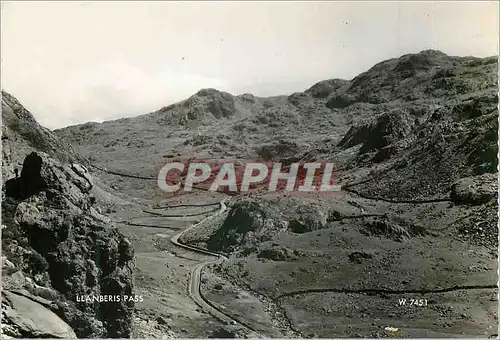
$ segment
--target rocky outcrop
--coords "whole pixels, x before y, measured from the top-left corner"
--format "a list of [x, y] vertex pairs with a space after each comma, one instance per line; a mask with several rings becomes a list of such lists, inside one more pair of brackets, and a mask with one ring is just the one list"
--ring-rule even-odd
[[214, 250], [232, 251], [235, 247], [244, 243], [250, 237], [252, 237], [263, 228], [266, 218], [266, 211], [259, 203], [251, 201], [240, 202], [233, 206], [223, 224], [217, 232], [210, 237], [207, 243], [209, 249]]
[[348, 148], [362, 143], [360, 153], [364, 153], [376, 149], [380, 149], [409, 136], [414, 126], [414, 120], [406, 111], [400, 110], [394, 110], [380, 115], [375, 118], [351, 127], [344, 137], [337, 145], [342, 148]]
[[[134, 253], [129, 241], [114, 228], [109, 225], [109, 221], [94, 208], [94, 198], [91, 194], [92, 180], [85, 167], [79, 164], [65, 165], [41, 152], [33, 152], [25, 158], [20, 176], [9, 180], [5, 184], [2, 216], [6, 227], [2, 231], [2, 251], [16, 271], [3, 277], [4, 287], [9, 290], [27, 290], [35, 296], [42, 296], [50, 301], [48, 308], [72, 328], [78, 337], [127, 337], [131, 335], [133, 302], [101, 302], [79, 302], [77, 297], [106, 295], [129, 296], [133, 294], [133, 269]], [[10, 321], [19, 327], [22, 336], [27, 336], [24, 318], [30, 318], [14, 305], [8, 307], [23, 317], [12, 317]], [[64, 329], [52, 314], [48, 314], [32, 320], [39, 327], [38, 321], [47, 320]], [[9, 335], [7, 330], [6, 335], [17, 336], [17, 332]]]
[[289, 224], [289, 230], [295, 233], [301, 234], [325, 228], [327, 222], [327, 218], [326, 214], [314, 206], [300, 205], [296, 210], [294, 216], [290, 219]]
[[349, 260], [354, 263], [359, 264], [363, 263], [366, 260], [371, 259], [374, 257], [373, 254], [368, 253], [364, 252], [353, 252], [348, 255]]
[[360, 233], [370, 236], [376, 236], [385, 238], [400, 242], [405, 242], [414, 237], [422, 236], [427, 234], [426, 229], [419, 225], [410, 222], [396, 216], [377, 216], [366, 218], [363, 222], [363, 228]]
[[257, 245], [270, 239], [270, 233], [286, 230], [286, 225], [282, 219], [277, 206], [273, 201], [263, 201], [251, 199], [242, 199], [241, 201], [237, 201], [232, 207], [223, 223], [215, 233], [211, 235], [207, 242], [207, 247], [212, 250], [217, 251], [231, 252], [244, 245], [248, 246]]
[[54, 313], [40, 304], [22, 295], [19, 295], [9, 291], [2, 291], [2, 333], [7, 336], [29, 338], [52, 338], [75, 339], [76, 335], [69, 325]]
[[498, 113], [494, 112], [475, 118], [451, 123], [446, 115], [437, 110], [424, 122], [414, 128], [415, 133], [410, 133], [407, 137], [376, 150], [375, 155], [368, 153], [364, 154], [358, 153], [349, 165], [351, 172], [362, 166], [371, 166], [371, 162], [384, 162], [390, 158], [380, 170], [374, 170], [369, 177], [378, 179], [367, 182], [356, 187], [357, 191], [367, 196], [404, 200], [416, 200], [426, 198], [435, 198], [446, 199], [449, 195], [450, 189], [454, 183], [462, 178], [489, 173], [496, 173], [498, 164]]
[[[439, 51], [433, 50], [424, 50], [417, 54], [410, 54], [384, 61], [375, 65], [367, 71], [362, 73], [353, 79], [350, 84], [345, 93], [347, 93], [358, 102], [377, 104], [386, 103], [397, 98], [403, 98], [406, 100], [415, 100], [424, 96], [423, 90], [428, 83], [428, 77], [438, 72], [444, 68], [451, 67], [454, 61], [457, 62], [458, 58], [451, 57]], [[424, 77], [425, 81], [420, 76]]]
[[463, 178], [454, 183], [451, 189], [450, 198], [453, 202], [460, 204], [466, 204], [475, 205], [484, 204], [498, 196], [498, 173], [493, 174], [489, 173], [481, 175]]
[[42, 151], [61, 161], [70, 163], [75, 162], [86, 164], [86, 160], [75, 152], [71, 145], [60, 140], [53, 132], [39, 124], [35, 119], [32, 114], [21, 105], [18, 100], [8, 93], [2, 90], [1, 92], [2, 106], [2, 174], [3, 182], [14, 175], [14, 169], [20, 167], [25, 156], [32, 151]]
[[328, 80], [320, 81], [304, 92], [309, 94], [313, 97], [318, 99], [322, 99], [326, 98], [340, 88], [349, 84], [349, 80], [337, 79], [332, 79]]
[[357, 102], [357, 98], [355, 96], [345, 93], [336, 93], [328, 100], [329, 101], [325, 104], [327, 108], [332, 109], [342, 109], [347, 107]]
[[302, 119], [297, 109], [292, 108], [292, 105], [288, 104], [275, 107], [267, 108], [262, 110], [254, 116], [251, 122], [257, 126], [264, 125], [270, 127], [282, 127], [288, 125], [299, 125]]
[[296, 257], [292, 250], [285, 247], [279, 247], [275, 246], [275, 247], [266, 248], [261, 250], [258, 255], [258, 258], [269, 259], [269, 260], [278, 261], [289, 261], [294, 260], [297, 258]]
[[255, 150], [257, 154], [265, 160], [285, 160], [298, 154], [302, 148], [296, 143], [292, 141], [283, 139], [275, 142], [275, 143], [263, 145]]
[[202, 89], [185, 101], [174, 106], [173, 111], [175, 111], [177, 116], [181, 119], [180, 123], [186, 123], [193, 120], [212, 118], [220, 119], [221, 118], [228, 118], [236, 114], [235, 99], [231, 94], [213, 89], [207, 88], [209, 89]]
[[208, 248], [212, 250], [230, 252], [238, 250], [240, 255], [253, 253], [259, 250], [259, 257], [280, 260], [283, 256], [287, 258], [292, 256], [292, 252], [286, 249], [273, 248], [265, 249], [258, 249], [261, 243], [270, 240], [272, 234], [289, 232], [299, 234], [326, 228], [327, 224], [327, 214], [317, 206], [300, 204], [296, 200], [287, 198], [281, 199], [260, 200], [259, 198], [238, 200], [232, 207], [227, 217], [217, 231], [207, 241]]

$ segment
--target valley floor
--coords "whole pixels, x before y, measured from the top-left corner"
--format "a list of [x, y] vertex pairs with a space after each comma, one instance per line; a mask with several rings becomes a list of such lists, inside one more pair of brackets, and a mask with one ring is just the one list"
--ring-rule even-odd
[[[202, 337], [227, 335], [231, 336], [296, 337], [488, 337], [497, 334], [496, 255], [484, 247], [471, 245], [442, 230], [439, 216], [457, 216], [459, 212], [445, 202], [441, 203], [404, 206], [346, 196], [324, 199], [324, 204], [345, 210], [349, 204], [354, 215], [359, 213], [354, 206], [345, 202], [354, 200], [368, 213], [398, 211], [415, 216], [426, 214], [435, 221], [427, 226], [429, 233], [403, 242], [360, 234], [359, 226], [351, 223], [356, 218], [333, 222], [325, 229], [298, 235], [287, 233], [273, 235], [269, 241], [262, 244], [262, 248], [276, 246], [300, 250], [300, 256], [286, 260], [265, 259], [252, 254], [248, 256], [230, 255], [228, 260], [220, 264], [204, 266], [201, 271], [200, 294], [215, 308], [235, 319], [234, 325], [227, 325], [196, 304], [189, 296], [188, 288], [191, 271], [200, 263], [214, 261], [212, 257], [180, 248], [171, 243], [170, 238], [213, 212], [212, 207], [183, 207], [168, 209], [152, 209], [157, 203], [123, 206], [110, 216], [111, 220], [126, 222], [117, 224], [122, 232], [130, 239], [136, 250], [136, 294], [143, 295], [144, 301], [136, 304], [135, 337]], [[188, 241], [203, 248], [203, 241], [225, 219], [224, 214], [186, 235]], [[168, 201], [168, 205], [216, 203], [224, 197], [213, 194], [200, 194]], [[148, 214], [145, 210], [167, 215], [201, 215], [189, 217], [165, 217]]]

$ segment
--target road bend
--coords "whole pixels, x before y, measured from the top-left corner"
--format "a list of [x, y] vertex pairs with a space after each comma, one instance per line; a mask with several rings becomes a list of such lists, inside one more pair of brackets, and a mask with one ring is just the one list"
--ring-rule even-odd
[[215, 259], [210, 261], [204, 262], [197, 265], [192, 269], [188, 285], [188, 293], [191, 299], [201, 308], [206, 311], [220, 321], [228, 325], [236, 325], [238, 324], [258, 334], [251, 326], [236, 319], [226, 311], [219, 308], [202, 296], [200, 288], [201, 288], [201, 274], [203, 267], [209, 264], [218, 264], [228, 259], [224, 255], [206, 250], [198, 247], [184, 244], [179, 241], [182, 235], [223, 213], [228, 209], [224, 199], [223, 201], [219, 202], [220, 208], [218, 211], [202, 220], [192, 225], [188, 228], [172, 237], [171, 242], [175, 245], [190, 251], [214, 257]]

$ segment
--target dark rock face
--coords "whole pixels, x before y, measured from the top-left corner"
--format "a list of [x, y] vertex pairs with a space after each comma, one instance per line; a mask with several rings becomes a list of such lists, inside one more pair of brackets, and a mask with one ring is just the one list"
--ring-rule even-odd
[[92, 187], [90, 177], [84, 167], [76, 164], [71, 167], [52, 159], [47, 154], [33, 152], [26, 157], [20, 177], [8, 180], [5, 187], [6, 199], [3, 203], [3, 219], [7, 227], [3, 233], [2, 244], [3, 254], [33, 282], [31, 286], [21, 282], [19, 287], [13, 286], [12, 289], [26, 289], [30, 287], [33, 293], [38, 293], [32, 285], [50, 290], [55, 297], [53, 311], [72, 327], [78, 337], [127, 337], [131, 335], [133, 302], [99, 303], [77, 302], [77, 296], [86, 295], [131, 295], [133, 290], [133, 269], [134, 253], [129, 241], [120, 234], [117, 229], [108, 226], [108, 221], [93, 208], [94, 199], [89, 193]]
[[220, 328], [215, 329], [212, 333], [208, 338], [214, 338], [219, 339], [230, 338], [234, 339], [235, 338], [248, 338], [248, 337], [245, 332], [245, 330], [240, 327], [236, 326], [231, 326], [227, 325], [229, 326], [218, 327]]
[[471, 172], [475, 175], [479, 175], [485, 173], [493, 173], [497, 172], [498, 162], [498, 110], [486, 115], [463, 123], [465, 132], [467, 133], [466, 142], [460, 145], [459, 148], [468, 154], [467, 161], [467, 165], [473, 167]]
[[246, 256], [253, 253], [257, 253], [257, 257], [279, 261], [293, 260], [295, 256], [292, 250], [274, 246], [266, 248], [260, 248], [261, 243], [270, 240], [273, 234], [287, 232], [301, 234], [327, 228], [327, 214], [315, 205], [300, 204], [294, 199], [271, 200], [243, 199], [234, 204], [225, 220], [219, 228], [207, 241], [207, 247], [211, 250], [229, 252], [238, 251], [239, 256]]
[[35, 153], [28, 155], [24, 163], [27, 166], [23, 166], [20, 178], [13, 179], [6, 181], [6, 196], [18, 199], [25, 199], [47, 188], [47, 184], [40, 174], [42, 159]]
[[472, 119], [489, 114], [495, 111], [497, 107], [498, 103], [498, 94], [491, 94], [484, 97], [473, 97], [460, 102], [455, 104], [451, 112], [452, 117], [456, 120]]
[[422, 52], [418, 54], [413, 54], [404, 56], [400, 58], [394, 69], [400, 76], [403, 79], [413, 76], [420, 71], [427, 71], [433, 67], [439, 65], [441, 60], [445, 60], [447, 57], [447, 55], [439, 51], [428, 50]]
[[[363, 101], [367, 113], [359, 115], [337, 146], [351, 155], [346, 167], [350, 172], [362, 167], [373, 167], [376, 162], [385, 165], [384, 170], [375, 170], [370, 176], [378, 179], [358, 186], [357, 191], [373, 197], [383, 197], [395, 199], [417, 199], [426, 197], [441, 198], [448, 196], [452, 185], [461, 178], [497, 172], [498, 160], [498, 109], [497, 80], [498, 66], [495, 58], [449, 57], [438, 51], [423, 51], [417, 54], [404, 56], [379, 63], [366, 72], [353, 79], [349, 88], [336, 91], [332, 96], [343, 95], [353, 96], [357, 102], [342, 111], [360, 112], [353, 109]], [[348, 150], [355, 146], [359, 146], [358, 150]]]
[[209, 112], [215, 117], [218, 118], [225, 117], [225, 118], [229, 117], [233, 115], [235, 111], [235, 104], [234, 99], [231, 94], [225, 93], [221, 93], [221, 95], [216, 97], [209, 102], [208, 107]]
[[445, 54], [439, 51], [431, 50], [426, 50], [416, 54], [410, 54], [380, 62], [367, 71], [359, 75], [352, 80], [347, 92], [358, 101], [375, 104], [385, 103], [397, 98], [403, 98], [406, 100], [414, 100], [422, 97], [422, 94], [415, 92], [416, 88], [413, 81], [406, 82], [410, 79], [418, 80], [419, 74], [434, 74], [445, 68], [453, 66], [453, 60]]
[[[435, 114], [428, 118], [426, 122], [415, 128], [415, 132], [400, 140], [378, 150], [371, 160], [375, 162], [382, 162], [390, 157], [394, 165], [386, 170], [373, 176], [381, 175], [380, 180], [368, 182], [356, 188], [370, 196], [381, 196], [392, 198], [416, 199], [420, 197], [448, 197], [452, 185], [461, 178], [488, 173], [497, 173], [498, 157], [497, 135], [498, 127], [498, 114], [494, 112], [489, 114], [472, 119], [455, 122], [450, 122], [444, 117], [439, 117]], [[367, 163], [358, 154], [357, 158], [352, 161], [352, 168]]]
[[211, 236], [208, 242], [208, 249], [217, 250], [231, 251], [235, 247], [241, 244], [257, 232], [262, 229], [266, 215], [264, 208], [257, 203], [249, 201], [251, 202], [243, 202], [234, 206], [229, 213], [227, 218], [222, 226], [215, 234]]

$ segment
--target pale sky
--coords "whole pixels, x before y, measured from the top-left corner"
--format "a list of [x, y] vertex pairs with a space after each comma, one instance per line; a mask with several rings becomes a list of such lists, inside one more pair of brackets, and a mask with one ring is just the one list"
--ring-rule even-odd
[[53, 128], [93, 121], [107, 120], [147, 113], [188, 97], [202, 88], [210, 87], [236, 94], [248, 92], [262, 96], [285, 94], [305, 90], [317, 81], [332, 78], [350, 79], [383, 60], [431, 48], [440, 50], [450, 55], [492, 56], [498, 54], [498, 5], [495, 1], [483, 2], [373, 2], [263, 2], [110, 2], [6, 2], [2, 3], [1, 33], [2, 88], [18, 98], [42, 125]]

